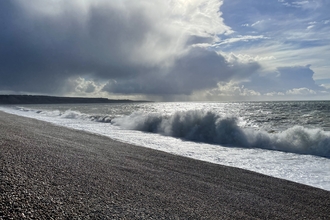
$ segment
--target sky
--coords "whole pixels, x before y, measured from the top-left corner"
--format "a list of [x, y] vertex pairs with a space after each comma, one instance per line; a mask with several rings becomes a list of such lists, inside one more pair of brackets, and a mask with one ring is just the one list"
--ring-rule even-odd
[[2, 0], [0, 6], [0, 94], [27, 94], [92, 97], [125, 98], [136, 100], [173, 101], [223, 101], [260, 100], [330, 100], [330, 1], [325, 0], [150, 0], [12, 0]]

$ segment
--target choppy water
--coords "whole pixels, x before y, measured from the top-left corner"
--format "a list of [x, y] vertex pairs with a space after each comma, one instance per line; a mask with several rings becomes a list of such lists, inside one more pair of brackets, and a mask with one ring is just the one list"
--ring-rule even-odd
[[325, 189], [330, 191], [330, 102], [323, 101], [315, 102], [253, 102], [219, 103], [142, 103], [116, 104], [86, 104], [42, 105], [6, 106], [0, 109], [7, 112], [51, 122], [59, 125], [101, 134], [118, 140], [214, 163], [238, 167], [281, 178]]

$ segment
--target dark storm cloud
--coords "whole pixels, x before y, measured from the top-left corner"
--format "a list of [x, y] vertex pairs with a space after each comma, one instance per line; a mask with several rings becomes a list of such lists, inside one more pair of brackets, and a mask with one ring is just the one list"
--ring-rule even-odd
[[0, 89], [23, 90], [37, 92], [54, 92], [61, 89], [61, 84], [73, 76], [88, 74], [107, 79], [108, 77], [125, 78], [144, 70], [132, 64], [128, 65], [127, 61], [131, 48], [141, 43], [145, 34], [148, 30], [148, 22], [139, 11], [131, 10], [129, 14], [125, 14], [110, 7], [91, 7], [87, 19], [72, 8], [68, 8], [67, 12], [63, 12], [60, 16], [45, 16], [32, 14], [14, 1], [0, 1], [0, 8], [1, 12], [0, 35], [1, 44], [0, 53]]
[[119, 80], [115, 82], [109, 82], [104, 88], [105, 91], [116, 93], [128, 94], [134, 92], [142, 94], [154, 94], [158, 95], [163, 94], [183, 94], [188, 95], [196, 90], [209, 89], [217, 86], [218, 81], [227, 82], [234, 79], [238, 80], [247, 78], [257, 71], [260, 67], [258, 63], [253, 62], [248, 64], [236, 63], [228, 63], [223, 56], [220, 55], [213, 51], [211, 51], [201, 48], [193, 48], [184, 56], [178, 59], [172, 68], [165, 71], [159, 70], [160, 74], [155, 74], [152, 71], [142, 77], [140, 76], [127, 80]]
[[258, 76], [256, 75], [252, 77], [250, 83], [244, 83], [244, 87], [265, 93], [276, 92], [280, 92], [284, 93], [292, 89], [302, 88], [306, 88], [317, 91], [325, 89], [316, 84], [313, 78], [314, 72], [310, 69], [310, 65], [306, 66], [279, 67], [278, 67], [276, 72], [269, 74], [265, 76]]
[[[70, 80], [81, 77], [87, 77], [91, 80], [108, 82], [103, 90], [111, 93], [130, 94], [184, 94], [189, 95], [194, 91], [216, 87], [218, 82], [249, 77], [253, 73], [260, 67], [257, 63], [243, 64], [230, 64], [221, 55], [203, 48], [192, 48], [191, 44], [212, 42], [212, 37], [198, 36], [194, 35], [183, 37], [176, 34], [174, 26], [163, 31], [157, 23], [148, 17], [150, 12], [136, 4], [117, 5], [113, 2], [103, 2], [96, 4], [90, 4], [85, 11], [77, 9], [74, 2], [61, 2], [62, 10], [46, 13], [37, 9], [23, 1], [12, 1], [0, 1], [1, 18], [0, 27], [0, 90], [62, 94], [71, 90], [65, 85]], [[166, 54], [167, 49], [174, 46], [179, 49], [171, 51]], [[89, 88], [87, 92], [93, 92], [96, 88]], [[162, 61], [171, 63], [165, 66]], [[163, 26], [168, 27], [169, 23]], [[179, 37], [184, 39], [179, 41]]]

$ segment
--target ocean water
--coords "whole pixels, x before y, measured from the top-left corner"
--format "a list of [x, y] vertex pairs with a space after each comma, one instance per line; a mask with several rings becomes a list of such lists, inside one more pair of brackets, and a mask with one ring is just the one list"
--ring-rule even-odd
[[0, 111], [50, 122], [57, 125], [90, 132], [106, 136], [120, 141], [167, 152], [213, 163], [242, 168], [264, 174], [324, 189], [330, 191], [330, 102], [324, 101], [311, 101], [307, 102], [235, 102], [221, 103], [201, 102], [133, 103], [111, 104], [74, 104], [52, 105], [29, 105], [1, 106]]

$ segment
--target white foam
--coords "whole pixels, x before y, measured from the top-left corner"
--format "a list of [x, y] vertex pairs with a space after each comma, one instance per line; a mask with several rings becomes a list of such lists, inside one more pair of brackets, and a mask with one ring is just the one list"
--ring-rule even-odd
[[149, 114], [137, 112], [124, 117], [113, 119], [113, 124], [120, 126], [125, 129], [129, 129], [157, 133], [168, 136], [177, 137], [192, 141], [222, 145], [234, 147], [251, 148], [258, 148], [303, 154], [308, 154], [312, 155], [330, 157], [330, 134], [320, 129], [315, 129], [305, 128], [301, 126], [295, 126], [279, 133], [270, 133], [263, 131], [254, 130], [250, 128], [243, 128], [239, 126], [239, 118], [231, 116], [223, 116], [214, 112], [199, 110], [184, 111], [186, 112], [179, 111], [169, 116], [156, 113]]

